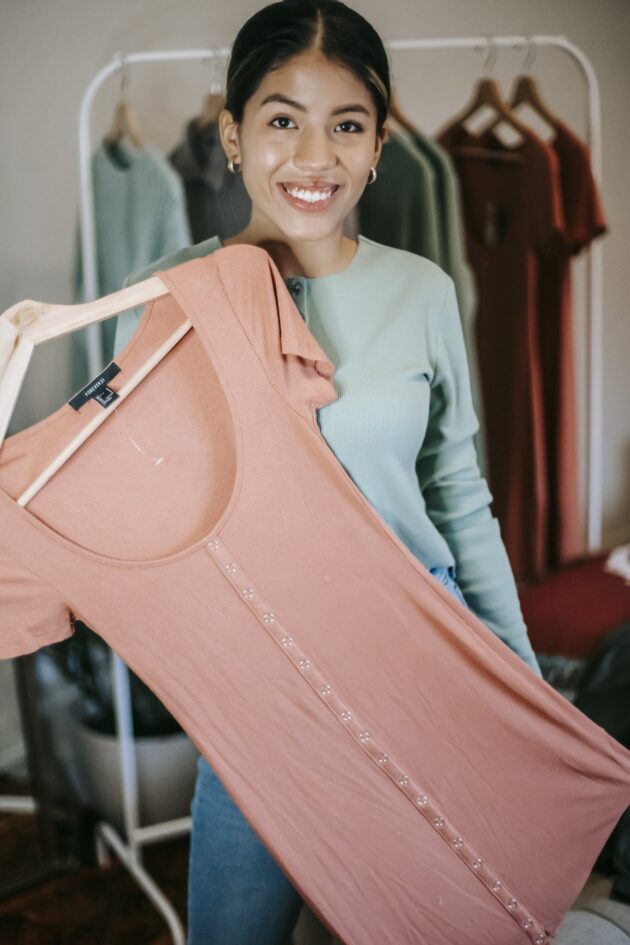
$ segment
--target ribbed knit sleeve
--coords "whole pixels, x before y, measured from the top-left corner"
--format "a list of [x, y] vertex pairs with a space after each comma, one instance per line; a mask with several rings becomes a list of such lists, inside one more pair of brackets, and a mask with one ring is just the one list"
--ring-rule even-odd
[[4, 549], [0, 547], [0, 660], [8, 659], [34, 652], [45, 646], [68, 638], [75, 632], [69, 608], [57, 592], [45, 582], [14, 560]]
[[429, 518], [448, 543], [456, 563], [457, 580], [471, 609], [488, 627], [541, 676], [541, 672], [527, 634], [512, 570], [502, 538], [498, 521], [491, 513], [492, 494], [480, 471], [473, 438], [479, 427], [473, 405], [466, 351], [453, 280], [446, 275], [446, 288], [442, 304], [436, 307], [431, 341], [433, 370], [427, 431], [416, 461], [416, 470]]
[[[190, 259], [206, 255], [216, 250], [221, 245], [217, 237], [212, 237], [205, 241], [164, 253], [143, 268], [128, 273], [124, 278], [120, 287], [124, 288], [141, 282], [153, 275], [157, 270], [170, 268], [180, 264]], [[144, 306], [140, 306], [118, 314], [115, 319], [114, 356], [123, 349], [130, 340], [136, 328], [144, 310]]]

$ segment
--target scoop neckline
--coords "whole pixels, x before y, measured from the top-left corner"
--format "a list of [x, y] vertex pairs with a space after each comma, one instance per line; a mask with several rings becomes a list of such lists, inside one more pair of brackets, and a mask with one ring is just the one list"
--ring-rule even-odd
[[[100, 553], [86, 547], [60, 533], [15, 499], [0, 484], [0, 502], [4, 502], [49, 539], [60, 545], [75, 556], [90, 559], [104, 566], [123, 568], [148, 568], [160, 566], [167, 566], [195, 553], [217, 537], [234, 510], [240, 491], [244, 459], [242, 439], [242, 431], [238, 410], [231, 391], [222, 383], [221, 388], [229, 415], [230, 423], [234, 438], [234, 460], [235, 470], [230, 492], [221, 512], [211, 529], [193, 543], [171, 554], [155, 558], [141, 560], [121, 558]], [[156, 303], [170, 297], [181, 310], [178, 294], [172, 292], [172, 286], [164, 279], [168, 293], [146, 303], [143, 313], [134, 332], [125, 346], [116, 356], [116, 363], [123, 364], [144, 333], [151, 320]], [[67, 401], [47, 417], [5, 439], [0, 447], [0, 464], [2, 459], [2, 448], [13, 440], [35, 434], [45, 426], [75, 412]], [[210, 346], [205, 340], [201, 327], [195, 316], [191, 318], [188, 312], [183, 312], [184, 318], [191, 322], [192, 329], [196, 333], [207, 357], [220, 383], [221, 373], [212, 356]], [[201, 258], [206, 265], [216, 264], [211, 255]], [[161, 277], [165, 275], [170, 283], [170, 276], [163, 270], [158, 270], [153, 274]], [[112, 408], [116, 405], [115, 399], [111, 404]], [[91, 420], [89, 416], [84, 426]]]
[[[355, 241], [356, 247], [353, 257], [344, 268], [335, 272], [314, 277], [298, 276], [283, 277], [284, 282], [302, 281], [308, 283], [317, 283], [325, 280], [338, 279], [351, 273], [361, 260], [363, 253], [363, 249], [366, 244], [366, 239], [362, 234], [358, 234]], [[218, 244], [218, 248], [225, 248], [225, 245], [217, 234], [216, 239]], [[229, 246], [242, 245], [256, 245], [254, 244], [228, 244]]]

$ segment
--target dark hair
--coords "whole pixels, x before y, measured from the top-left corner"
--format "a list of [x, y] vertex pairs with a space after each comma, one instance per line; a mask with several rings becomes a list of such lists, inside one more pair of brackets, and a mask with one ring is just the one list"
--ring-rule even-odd
[[226, 107], [236, 122], [241, 122], [246, 102], [254, 93], [267, 73], [307, 50], [316, 47], [328, 58], [349, 69], [365, 84], [375, 103], [377, 114], [377, 134], [381, 130], [389, 110], [391, 91], [389, 63], [384, 45], [377, 32], [365, 18], [339, 0], [280, 0], [264, 7], [247, 20], [239, 31], [232, 46], [227, 73]]

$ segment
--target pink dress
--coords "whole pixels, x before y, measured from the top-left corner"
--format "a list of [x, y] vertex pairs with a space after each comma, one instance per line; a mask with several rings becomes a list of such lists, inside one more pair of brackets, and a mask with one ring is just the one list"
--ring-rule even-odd
[[[257, 246], [231, 246], [160, 273], [171, 294], [148, 304], [134, 336], [116, 361], [122, 369], [108, 384], [116, 391], [185, 317], [195, 326], [121, 404], [89, 400], [78, 410], [66, 404], [46, 419], [6, 439], [0, 453], [0, 656], [14, 657], [71, 635], [73, 617], [82, 618], [153, 689], [211, 764], [243, 813], [311, 908], [346, 945], [523, 945], [548, 942], [577, 896], [609, 834], [630, 801], [630, 753], [541, 679], [418, 561], [362, 495], [317, 428], [316, 408], [334, 401], [333, 366], [306, 327], [269, 255]], [[23, 509], [15, 499], [90, 417], [104, 409], [113, 413]]]

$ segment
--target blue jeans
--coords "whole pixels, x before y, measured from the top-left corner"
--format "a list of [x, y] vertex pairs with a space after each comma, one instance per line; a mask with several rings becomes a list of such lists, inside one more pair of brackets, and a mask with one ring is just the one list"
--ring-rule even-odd
[[[200, 755], [193, 799], [191, 805], [192, 823], [188, 883], [188, 945], [290, 945], [292, 935], [302, 904], [302, 899], [235, 804], [204, 757]], [[429, 569], [462, 603], [467, 604], [455, 578], [455, 568], [440, 567]]]

